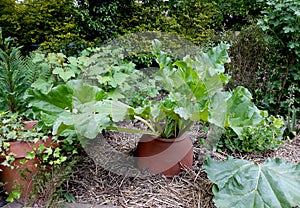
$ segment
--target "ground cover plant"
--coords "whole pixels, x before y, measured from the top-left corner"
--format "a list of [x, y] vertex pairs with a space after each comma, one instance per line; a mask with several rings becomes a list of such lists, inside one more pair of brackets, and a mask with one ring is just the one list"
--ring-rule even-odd
[[220, 140], [217, 145], [220, 152], [225, 147], [231, 151], [248, 152], [254, 152], [258, 154], [265, 150], [273, 150], [281, 146], [283, 142], [284, 138], [284, 131], [286, 130], [286, 126], [282, 117], [283, 116], [269, 116], [266, 111], [262, 111], [261, 114], [263, 118], [259, 124], [254, 127], [244, 128], [241, 134], [237, 135], [229, 129], [226, 129], [225, 132]]

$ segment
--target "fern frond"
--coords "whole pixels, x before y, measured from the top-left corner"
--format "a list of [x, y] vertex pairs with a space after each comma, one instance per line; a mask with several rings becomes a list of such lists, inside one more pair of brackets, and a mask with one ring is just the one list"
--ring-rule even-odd
[[23, 97], [27, 89], [30, 87], [34, 80], [31, 76], [32, 76], [31, 68], [30, 70], [29, 66], [32, 66], [29, 59], [21, 55], [20, 51], [20, 47], [13, 47], [6, 50], [0, 49], [0, 88], [1, 86], [0, 99], [1, 101], [0, 110], [10, 110], [14, 112], [17, 111], [21, 111], [25, 108], [26, 102]]

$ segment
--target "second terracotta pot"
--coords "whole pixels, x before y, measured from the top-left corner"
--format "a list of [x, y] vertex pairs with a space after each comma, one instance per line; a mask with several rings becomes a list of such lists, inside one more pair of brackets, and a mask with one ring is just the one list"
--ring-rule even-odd
[[34, 182], [34, 177], [40, 169], [40, 161], [38, 157], [28, 160], [24, 163], [21, 161], [26, 159], [27, 152], [31, 152], [37, 150], [42, 143], [46, 147], [58, 146], [52, 139], [50, 135], [46, 141], [38, 141], [37, 143], [27, 142], [10, 142], [10, 148], [6, 155], [14, 155], [15, 160], [10, 164], [13, 168], [5, 166], [1, 164], [5, 159], [5, 156], [0, 156], [0, 170], [1, 168], [0, 177], [1, 181], [4, 183], [3, 187], [6, 192], [10, 193], [15, 190], [22, 190], [21, 199], [25, 199], [30, 197], [30, 193], [32, 190]]
[[165, 139], [159, 138], [149, 135], [143, 135], [140, 139], [137, 146], [135, 153], [138, 168], [149, 171], [154, 174], [162, 174], [168, 177], [172, 177], [178, 174], [182, 171], [182, 165], [188, 168], [192, 168], [193, 162], [193, 147], [192, 142], [187, 134], [183, 134], [182, 136], [177, 138], [171, 139]]
[[[0, 156], [0, 169], [3, 171], [0, 171], [0, 179], [3, 183], [4, 190], [9, 193], [15, 190], [22, 190], [21, 198], [24, 199], [29, 198], [33, 187], [34, 177], [40, 169], [40, 161], [38, 157], [28, 160], [27, 159], [25, 163], [21, 162], [24, 161], [27, 154], [27, 152], [32, 152], [32, 151], [36, 152], [40, 146], [40, 145], [44, 145], [46, 147], [50, 147], [54, 148], [59, 145], [53, 140], [50, 134], [46, 141], [41, 140], [35, 143], [23, 141], [19, 141], [9, 142], [10, 146], [8, 151], [6, 150], [1, 150], [5, 152], [5, 154]], [[38, 122], [36, 119], [32, 121], [24, 121], [26, 131], [27, 130], [33, 129]], [[2, 164], [5, 160], [7, 155], [14, 155], [14, 161], [10, 164], [13, 168], [6, 166]]]

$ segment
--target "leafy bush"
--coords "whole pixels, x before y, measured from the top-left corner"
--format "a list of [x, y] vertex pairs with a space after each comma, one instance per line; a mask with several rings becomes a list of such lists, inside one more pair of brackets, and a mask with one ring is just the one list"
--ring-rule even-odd
[[[1, 14], [0, 12], [0, 22], [5, 28], [6, 35], [18, 38], [18, 44], [25, 46], [23, 50], [27, 52], [40, 47], [43, 51], [59, 53], [60, 52], [68, 56], [73, 55], [78, 55], [85, 47], [95, 47], [121, 35], [138, 32], [151, 31], [158, 31], [176, 34], [198, 45], [204, 45], [210, 41], [210, 37], [215, 33], [217, 27], [219, 31], [223, 26], [222, 23], [224, 18], [219, 11], [228, 11], [227, 2], [217, 1], [190, 0], [178, 1], [147, 1], [117, 0], [112, 2], [106, 1], [79, 1], [74, 5], [73, 0], [53, 1], [44, 1], [38, 0], [21, 2], [17, 3], [8, 1]], [[237, 9], [251, 8], [251, 4], [247, 2]]]
[[246, 26], [250, 25], [252, 20], [260, 16], [260, 12], [263, 8], [265, 4], [263, 1], [251, 0], [230, 0], [232, 1], [224, 0], [214, 0], [214, 1], [219, 9], [222, 16], [224, 26], [225, 25], [225, 30], [240, 30]]
[[274, 114], [274, 107], [276, 103], [276, 98], [278, 94], [282, 80], [280, 76], [281, 67], [280, 67], [272, 60], [280, 61], [283, 57], [277, 53], [276, 49], [269, 44], [264, 39], [265, 33], [255, 24], [253, 24], [248, 27], [241, 30], [237, 35], [230, 32], [226, 33], [223, 38], [231, 44], [229, 52], [232, 61], [230, 65], [227, 65], [227, 70], [232, 79], [228, 84], [227, 87], [232, 88], [239, 85], [246, 86], [252, 94], [254, 101], [261, 109], [265, 109]]
[[173, 27], [174, 29], [170, 32], [174, 31], [180, 36], [197, 45], [204, 46], [210, 41], [210, 37], [214, 35], [216, 29], [222, 27], [222, 16], [220, 15], [220, 11], [216, 3], [210, 1], [196, 0], [184, 0], [182, 1], [178, 1], [171, 6], [169, 6], [169, 10], [168, 15], [176, 20], [178, 27]]
[[[277, 114], [281, 111], [286, 112], [288, 111], [285, 100], [287, 100], [289, 86], [293, 85], [296, 86], [294, 90], [295, 94], [295, 102], [294, 104], [296, 108], [300, 108], [300, 89], [298, 84], [300, 79], [299, 69], [300, 65], [300, 26], [299, 22], [300, 14], [300, 1], [288, 0], [284, 1], [278, 0], [269, 0], [266, 2], [268, 6], [264, 11], [263, 9], [264, 18], [259, 20], [258, 25], [268, 34], [264, 37], [272, 47], [283, 58], [272, 60], [276, 63], [278, 71], [278, 77], [281, 77], [279, 85], [277, 89], [276, 101], [274, 108]], [[277, 80], [272, 78], [271, 82]]]
[[[168, 138], [179, 135], [191, 126], [193, 121], [202, 121], [212, 123], [220, 128], [227, 126], [231, 128], [239, 135], [243, 126], [251, 126], [255, 125], [261, 121], [261, 116], [259, 111], [255, 105], [251, 102], [251, 95], [248, 90], [242, 87], [238, 87], [231, 92], [223, 92], [223, 84], [227, 82], [228, 78], [224, 73], [224, 63], [228, 63], [230, 60], [226, 51], [229, 45], [221, 44], [206, 53], [202, 52], [193, 60], [189, 56], [177, 61], [173, 61], [165, 52], [161, 51], [161, 43], [156, 39], [153, 44], [155, 55], [160, 68], [156, 75], [156, 80], [163, 84], [163, 89], [169, 93], [161, 99], [157, 100], [146, 100], [142, 105], [135, 108], [110, 97], [104, 90], [98, 87], [97, 82], [92, 84], [78, 80], [70, 80], [65, 84], [56, 86], [48, 92], [32, 91], [34, 98], [32, 105], [45, 113], [44, 119], [51, 119], [54, 124], [53, 133], [59, 133], [68, 129], [77, 133], [82, 136], [88, 138], [94, 138], [103, 130], [114, 130], [135, 133], [144, 133], [156, 135], [163, 135]], [[127, 120], [128, 119], [141, 121], [149, 127], [150, 131], [122, 128], [117, 125], [119, 121]], [[103, 64], [96, 62], [91, 69], [98, 73], [103, 69]], [[138, 82], [136, 86], [131, 86], [132, 91], [136, 92], [134, 87], [138, 88], [144, 83]]]
[[[15, 4], [13, 10], [9, 10], [4, 14], [0, 18], [1, 25], [6, 26], [2, 29], [5, 31], [6, 36], [16, 37], [18, 40], [17, 44], [25, 47], [21, 50], [27, 53], [33, 49], [33, 45], [42, 47], [49, 52], [66, 52], [79, 50], [76, 46], [72, 47], [72, 43], [74, 44], [82, 41], [85, 48], [83, 36], [79, 31], [75, 22], [76, 14], [74, 10], [74, 1], [70, 0], [56, 1], [52, 0], [48, 1], [36, 0], [31, 1], [25, 0], [26, 1], [21, 1]], [[83, 50], [80, 47], [79, 51]]]
[[148, 68], [152, 66], [156, 66], [155, 62], [155, 58], [153, 54], [151, 53], [132, 53], [125, 58], [125, 59], [135, 64], [137, 69], [142, 69], [148, 67]]
[[173, 0], [167, 1], [135, 1], [131, 0], [101, 1], [77, 1], [75, 5], [72, 0], [54, 1], [42, 1], [40, 0], [17, 2], [6, 0], [3, 4], [3, 11], [0, 12], [0, 23], [4, 28], [6, 36], [17, 37], [19, 45], [24, 45], [23, 50], [27, 52], [35, 49], [39, 47], [44, 51], [57, 53], [61, 52], [69, 56], [78, 54], [87, 47], [95, 47], [112, 39], [125, 34], [146, 31], [158, 31], [176, 34], [198, 45], [204, 45], [210, 41], [210, 37], [214, 34], [216, 30], [220, 31], [227, 16], [244, 16], [256, 14], [260, 7], [261, 3], [254, 2], [253, 0], [246, 1], [237, 1], [231, 2], [219, 0], [214, 1], [192, 0], [177, 1]]
[[168, 10], [168, 6], [162, 1], [150, 1], [148, 2], [144, 2], [140, 3], [136, 2], [132, 5], [131, 11], [129, 19], [125, 19], [120, 23], [122, 28], [123, 32], [128, 33], [140, 32], [149, 31], [174, 32], [173, 28], [179, 27], [175, 19], [165, 14]]
[[[120, 46], [116, 47], [110, 45], [97, 48], [91, 56], [86, 59], [86, 68], [82, 72], [80, 77], [82, 77], [89, 82], [92, 81], [96, 85], [106, 92], [108, 97], [112, 99], [122, 99], [125, 103], [136, 106], [142, 103], [144, 99], [149, 98], [155, 97], [158, 93], [159, 88], [156, 85], [152, 79], [141, 71], [136, 69], [136, 65], [128, 60], [127, 59], [125, 49]], [[138, 88], [134, 88], [131, 86], [136, 86], [140, 86]]]
[[43, 74], [42, 78], [57, 84], [68, 81], [69, 79], [76, 78], [79, 74], [81, 72], [85, 69], [85, 62], [87, 58], [84, 55], [77, 58], [72, 56], [67, 57], [65, 54], [61, 53], [49, 53], [46, 55], [37, 51], [33, 53], [33, 60], [32, 60], [36, 67]]
[[119, 10], [120, 4], [123, 3], [126, 8], [130, 7], [131, 1], [125, 0], [128, 2], [117, 0], [113, 1], [79, 1], [77, 6], [73, 8], [76, 14], [75, 19], [76, 17], [76, 25], [78, 29], [84, 36], [87, 41], [95, 42], [96, 38], [98, 43], [102, 43], [108, 40], [112, 39], [118, 35], [120, 30], [118, 26], [119, 19], [121, 15]]
[[229, 53], [231, 60], [231, 64], [227, 65], [227, 69], [230, 74], [232, 78], [228, 86], [233, 88], [234, 86], [241, 85], [246, 86], [253, 93], [256, 91], [254, 90], [261, 87], [260, 85], [263, 80], [261, 78], [258, 74], [262, 65], [267, 65], [266, 60], [269, 56], [270, 51], [268, 51], [267, 45], [263, 38], [264, 33], [259, 27], [255, 25], [251, 25], [237, 33], [227, 32], [223, 38], [231, 44], [230, 48]]
[[242, 132], [239, 136], [230, 129], [226, 129], [225, 133], [220, 141], [219, 140], [218, 146], [221, 150], [224, 146], [232, 151], [245, 152], [252, 152], [259, 153], [265, 150], [273, 150], [278, 147], [282, 144], [283, 134], [286, 127], [283, 118], [279, 116], [269, 116], [266, 111], [262, 111], [261, 114], [263, 119], [257, 126], [249, 127], [245, 127]]

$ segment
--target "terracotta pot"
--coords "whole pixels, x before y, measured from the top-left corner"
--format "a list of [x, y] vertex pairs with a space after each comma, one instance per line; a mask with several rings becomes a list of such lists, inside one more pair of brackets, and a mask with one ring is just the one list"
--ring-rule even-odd
[[[9, 167], [2, 165], [2, 163], [5, 159], [5, 156], [0, 156], [0, 169], [3, 171], [0, 171], [0, 180], [4, 183], [3, 187], [6, 192], [10, 193], [15, 190], [22, 190], [21, 198], [24, 199], [29, 198], [33, 187], [33, 183], [34, 177], [40, 169], [40, 162], [38, 157], [33, 158], [35, 159], [26, 160], [26, 163], [22, 164], [21, 161], [27, 156], [27, 152], [31, 152], [35, 149], [38, 149], [41, 144], [44, 144], [45, 147], [53, 146], [53, 141], [50, 135], [46, 141], [39, 141], [35, 143], [29, 142], [18, 142], [20, 141], [13, 142], [9, 142], [10, 144], [9, 151], [5, 151], [5, 155], [14, 155], [15, 161], [10, 164], [15, 168], [13, 170]], [[26, 130], [34, 128], [37, 121], [32, 121], [30, 122], [24, 122]]]
[[25, 127], [24, 127], [26, 130], [33, 129], [38, 122], [38, 120], [28, 120], [30, 121], [26, 121], [22, 122], [25, 124]]
[[[28, 160], [25, 164], [21, 164], [21, 160], [25, 158], [27, 152], [31, 152], [33, 145], [28, 143], [23, 142], [10, 142], [10, 150], [8, 154], [15, 154], [15, 161], [11, 164], [15, 169], [11, 169], [10, 167], [4, 166], [1, 164], [0, 167], [2, 170], [0, 173], [1, 180], [4, 184], [4, 190], [10, 193], [15, 190], [21, 190], [22, 192], [21, 198], [25, 198], [29, 197], [33, 186], [33, 179], [34, 175], [38, 172], [38, 166], [36, 166], [39, 162], [37, 158], [30, 160]], [[6, 159], [1, 156], [0, 161], [2, 163]]]
[[138, 168], [149, 171], [150, 173], [159, 174], [163, 174], [168, 177], [172, 177], [178, 174], [182, 171], [182, 165], [188, 168], [192, 168], [193, 162], [193, 146], [191, 141], [187, 134], [183, 134], [180, 138], [168, 139], [157, 138], [153, 136], [149, 135], [143, 135], [139, 140], [135, 154], [137, 160], [137, 164]]

